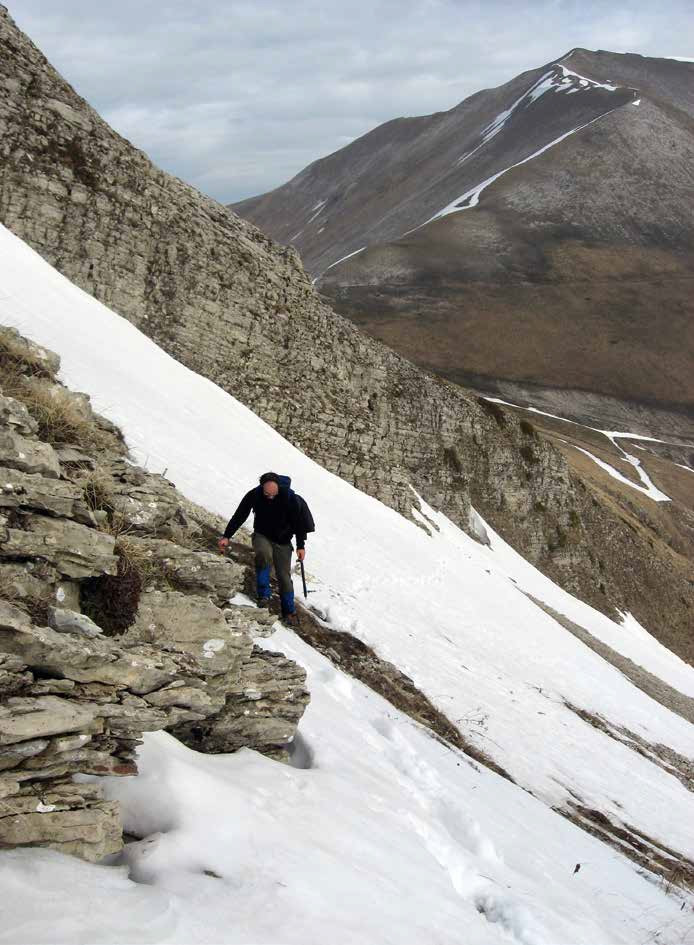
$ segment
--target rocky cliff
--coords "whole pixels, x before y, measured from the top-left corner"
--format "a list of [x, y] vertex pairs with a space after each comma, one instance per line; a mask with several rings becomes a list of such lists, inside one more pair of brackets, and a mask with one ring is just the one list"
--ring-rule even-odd
[[248, 568], [210, 552], [221, 525], [180, 496], [169, 481], [132, 465], [115, 428], [92, 413], [87, 397], [70, 392], [56, 382], [57, 357], [4, 328], [0, 332], [0, 559], [0, 848], [24, 844], [46, 846], [94, 860], [120, 849], [123, 837], [117, 804], [104, 799], [97, 782], [73, 779], [75, 774], [124, 776], [136, 774], [135, 751], [143, 732], [167, 728], [199, 751], [228, 752], [246, 745], [283, 761], [308, 700], [303, 669], [282, 655], [254, 646], [252, 637], [268, 635], [274, 616], [230, 601], [246, 585]]
[[0, 16], [0, 89], [0, 220], [72, 280], [136, 324], [173, 356], [228, 390], [319, 463], [407, 515], [413, 503], [412, 487], [469, 531], [471, 502], [514, 546], [559, 582], [603, 609], [631, 609], [649, 628], [664, 635], [691, 625], [692, 588], [679, 567], [672, 568], [669, 553], [623, 520], [625, 516], [603, 505], [572, 477], [562, 456], [514, 419], [424, 372], [364, 335], [326, 306], [312, 288], [295, 251], [278, 246], [251, 225], [154, 166], [128, 142], [116, 135], [56, 72], [4, 11]]

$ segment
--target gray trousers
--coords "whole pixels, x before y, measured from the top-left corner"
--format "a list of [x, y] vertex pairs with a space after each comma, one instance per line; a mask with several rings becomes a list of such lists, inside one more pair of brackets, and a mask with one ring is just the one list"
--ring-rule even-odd
[[268, 575], [268, 594], [269, 592], [269, 565], [274, 564], [281, 595], [293, 592], [293, 584], [291, 576], [291, 564], [293, 549], [291, 543], [279, 544], [271, 541], [263, 535], [253, 532], [252, 543], [255, 554], [255, 561], [256, 573], [261, 581], [261, 576]]

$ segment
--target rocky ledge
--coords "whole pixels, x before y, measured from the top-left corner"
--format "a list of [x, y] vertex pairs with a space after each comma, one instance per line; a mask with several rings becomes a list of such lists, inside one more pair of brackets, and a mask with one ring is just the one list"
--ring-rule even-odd
[[198, 751], [225, 752], [248, 746], [283, 761], [309, 698], [303, 670], [285, 657], [253, 646], [253, 637], [269, 635], [274, 616], [230, 601], [248, 582], [247, 567], [211, 551], [221, 523], [180, 495], [170, 481], [132, 465], [118, 430], [93, 413], [87, 397], [69, 391], [56, 381], [58, 358], [4, 327], [0, 331], [0, 617], [0, 849], [20, 845], [47, 846], [94, 861], [121, 848], [123, 840], [118, 804], [104, 799], [97, 781], [75, 775], [136, 775], [136, 750], [145, 731], [168, 729]]

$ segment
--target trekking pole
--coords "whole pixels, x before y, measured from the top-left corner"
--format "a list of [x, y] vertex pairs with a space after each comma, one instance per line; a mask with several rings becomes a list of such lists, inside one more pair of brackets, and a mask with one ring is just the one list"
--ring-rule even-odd
[[305, 575], [304, 565], [303, 561], [300, 561], [301, 573], [303, 587], [304, 595], [306, 598], [311, 591], [307, 590]]

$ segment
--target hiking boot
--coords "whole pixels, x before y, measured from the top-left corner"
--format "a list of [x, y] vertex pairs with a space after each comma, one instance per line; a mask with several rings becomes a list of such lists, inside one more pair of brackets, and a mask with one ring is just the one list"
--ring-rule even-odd
[[299, 618], [297, 612], [290, 612], [282, 615], [282, 623], [286, 626], [293, 628], [299, 627]]
[[259, 608], [269, 609], [271, 597], [259, 597], [256, 599], [256, 603]]

